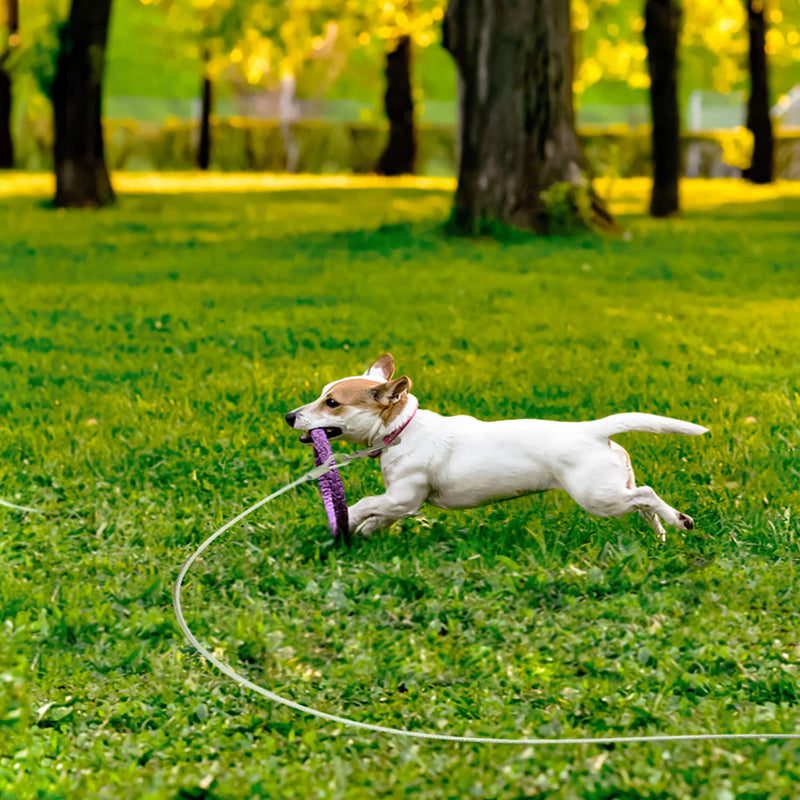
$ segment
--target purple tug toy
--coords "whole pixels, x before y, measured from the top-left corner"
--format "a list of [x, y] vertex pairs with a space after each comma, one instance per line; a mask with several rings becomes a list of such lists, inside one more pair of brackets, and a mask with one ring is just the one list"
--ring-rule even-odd
[[[349, 545], [350, 541], [348, 510], [341, 475], [337, 468], [319, 477], [318, 483], [331, 532], [335, 540], [342, 540]], [[319, 466], [327, 461], [332, 455], [332, 448], [323, 428], [310, 430], [313, 443], [315, 465]]]

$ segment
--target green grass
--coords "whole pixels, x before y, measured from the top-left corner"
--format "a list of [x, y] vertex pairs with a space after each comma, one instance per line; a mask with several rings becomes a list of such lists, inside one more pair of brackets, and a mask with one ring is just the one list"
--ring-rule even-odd
[[[631, 212], [644, 201], [642, 182], [618, 183], [614, 190], [632, 238], [460, 240], [443, 236], [450, 192], [376, 183], [365, 188], [170, 194], [124, 193], [117, 208], [98, 213], [54, 212], [37, 197], [0, 197], [0, 497], [54, 511], [46, 518], [0, 511], [0, 796], [12, 798], [476, 797], [673, 798], [791, 798], [800, 780], [798, 742], [519, 748], [436, 744], [367, 735], [291, 712], [241, 690], [192, 654], [177, 631], [170, 604], [170, 588], [182, 560], [218, 525], [310, 466], [311, 455], [281, 421], [283, 412], [313, 397], [324, 382], [360, 370], [390, 349], [426, 408], [491, 418], [531, 416], [570, 420], [632, 409], [667, 414], [709, 425], [711, 437], [626, 436], [639, 479], [697, 520], [697, 530], [659, 545], [640, 519], [602, 520], [588, 516], [563, 494], [551, 493], [463, 513], [431, 510], [343, 551], [329, 548], [323, 510], [313, 486], [276, 501], [229, 535], [198, 565], [184, 595], [187, 617], [201, 639], [250, 678], [287, 697], [355, 719], [418, 730], [498, 736], [800, 731], [798, 396], [800, 321], [800, 195], [790, 187], [761, 191], [723, 182], [688, 185], [686, 218], [657, 223]], [[369, 461], [344, 473], [350, 500], [381, 488], [378, 464]]]

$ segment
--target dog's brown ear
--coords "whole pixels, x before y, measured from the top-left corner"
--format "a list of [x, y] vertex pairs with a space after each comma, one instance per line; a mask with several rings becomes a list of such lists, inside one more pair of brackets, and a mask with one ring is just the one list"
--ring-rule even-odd
[[395, 380], [389, 381], [371, 390], [372, 395], [379, 404], [386, 406], [393, 405], [403, 398], [410, 390], [412, 385], [411, 379], [406, 376], [403, 376]]
[[365, 377], [383, 382], [391, 379], [394, 372], [395, 366], [394, 358], [390, 353], [386, 353], [377, 360], [364, 374]]

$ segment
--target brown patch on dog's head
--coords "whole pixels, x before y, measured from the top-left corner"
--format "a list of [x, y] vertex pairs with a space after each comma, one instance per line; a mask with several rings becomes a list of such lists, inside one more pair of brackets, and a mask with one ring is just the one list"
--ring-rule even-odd
[[387, 353], [373, 365], [365, 376], [349, 377], [327, 384], [318, 398], [313, 402], [298, 408], [286, 415], [286, 422], [294, 429], [303, 432], [300, 438], [303, 443], [310, 444], [313, 439], [308, 432], [323, 428], [329, 440], [338, 439], [354, 442], [370, 442], [375, 433], [376, 423], [390, 424], [407, 406], [411, 381], [406, 375], [392, 381], [390, 377], [394, 368], [393, 358]]
[[[352, 406], [364, 408], [374, 405], [374, 398], [372, 393], [375, 388], [381, 385], [379, 381], [363, 377], [365, 378], [354, 378], [337, 382], [319, 401], [331, 410], [335, 412], [338, 407]], [[337, 404], [332, 409], [329, 401], [332, 401]]]
[[399, 378], [382, 383], [368, 378], [354, 378], [341, 381], [332, 386], [318, 402], [328, 415], [342, 414], [347, 408], [359, 408], [374, 411], [387, 423], [399, 414], [404, 406], [412, 385], [412, 380], [405, 375]]

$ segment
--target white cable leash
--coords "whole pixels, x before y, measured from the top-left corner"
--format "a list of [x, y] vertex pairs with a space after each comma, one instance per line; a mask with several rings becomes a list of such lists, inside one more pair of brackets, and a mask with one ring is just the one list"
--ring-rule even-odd
[[3, 506], [13, 510], [15, 510], [27, 513], [44, 514], [45, 512], [39, 509], [32, 508], [11, 503], [0, 498], [0, 506]]
[[384, 449], [385, 445], [348, 455], [337, 455], [335, 465], [332, 459], [274, 492], [244, 511], [217, 530], [200, 545], [181, 567], [173, 589], [173, 606], [179, 626], [189, 643], [211, 664], [240, 685], [255, 692], [272, 701], [321, 719], [366, 731], [418, 739], [471, 743], [525, 745], [588, 745], [733, 740], [800, 740], [800, 733], [715, 733], [693, 734], [558, 738], [501, 738], [420, 732], [361, 722], [315, 709], [274, 693], [245, 678], [213, 655], [193, 634], [185, 620], [181, 604], [181, 592], [183, 581], [195, 560], [220, 536], [254, 511], [283, 494], [338, 467], [346, 466], [356, 460], [374, 454]]

